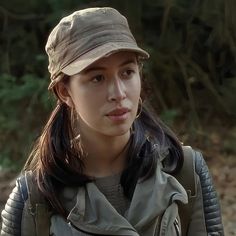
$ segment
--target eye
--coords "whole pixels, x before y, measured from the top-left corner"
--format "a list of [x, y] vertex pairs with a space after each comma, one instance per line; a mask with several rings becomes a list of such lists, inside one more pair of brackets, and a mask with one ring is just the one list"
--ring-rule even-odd
[[132, 77], [135, 72], [135, 70], [131, 69], [126, 69], [122, 72], [122, 76], [123, 78], [127, 78], [127, 79]]
[[106, 78], [102, 75], [97, 75], [93, 77], [92, 76], [91, 82], [94, 83], [100, 83], [101, 82]]

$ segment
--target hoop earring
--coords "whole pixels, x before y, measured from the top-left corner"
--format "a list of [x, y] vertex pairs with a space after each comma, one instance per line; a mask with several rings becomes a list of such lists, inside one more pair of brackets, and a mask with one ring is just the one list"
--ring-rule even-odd
[[85, 152], [81, 142], [81, 136], [78, 130], [78, 124], [79, 116], [74, 107], [72, 109], [71, 107], [71, 112], [70, 117], [71, 121], [71, 136], [70, 143], [71, 149], [75, 149], [78, 153], [79, 151], [79, 159], [81, 159], [81, 160], [87, 156], [88, 154]]
[[139, 104], [137, 114], [135, 118], [135, 119], [139, 118], [139, 117], [141, 114], [142, 110], [142, 106], [143, 102], [140, 96], [139, 100]]
[[75, 128], [76, 122], [78, 119], [78, 115], [74, 107], [72, 107], [70, 111], [70, 117], [71, 127], [73, 130], [74, 126]]
[[70, 111], [70, 118], [71, 134], [71, 140], [74, 140], [75, 141], [80, 139], [80, 135], [78, 127], [79, 117], [78, 113], [77, 112], [73, 106]]

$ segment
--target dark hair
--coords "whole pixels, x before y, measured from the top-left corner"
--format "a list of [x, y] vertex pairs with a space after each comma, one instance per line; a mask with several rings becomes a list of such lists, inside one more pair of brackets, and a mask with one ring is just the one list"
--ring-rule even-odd
[[125, 195], [130, 199], [131, 199], [136, 184], [138, 179], [140, 178], [144, 181], [149, 178], [153, 175], [156, 169], [158, 157], [165, 159], [162, 164], [163, 164], [163, 170], [168, 173], [171, 174], [177, 173], [181, 168], [183, 164], [183, 153], [181, 145], [177, 138], [174, 134], [162, 121], [157, 118], [151, 110], [144, 106], [140, 116], [136, 121], [135, 119], [133, 126], [135, 131], [133, 134], [129, 150], [127, 155], [129, 158], [127, 167], [124, 171], [121, 177], [121, 183], [124, 189]]
[[[42, 134], [36, 142], [34, 147], [25, 165], [24, 170], [30, 170], [34, 171], [37, 184], [42, 193], [49, 202], [53, 210], [66, 217], [66, 212], [61, 203], [58, 194], [64, 186], [83, 186], [87, 183], [94, 180], [83, 174], [84, 165], [82, 159], [84, 158], [82, 150], [77, 142], [73, 142], [74, 138], [74, 130], [71, 112], [71, 108], [59, 100], [57, 105], [51, 114], [48, 121], [43, 130]], [[128, 144], [127, 165], [121, 176], [121, 184], [124, 190], [125, 196], [131, 200], [138, 179], [144, 181], [152, 176], [156, 169], [158, 157], [167, 156], [163, 162], [163, 170], [170, 174], [178, 172], [181, 168], [183, 163], [183, 152], [180, 143], [175, 135], [157, 116], [150, 106], [143, 105], [140, 115], [134, 122], [132, 128], [132, 133]], [[148, 91], [150, 91], [147, 81], [142, 74], [143, 82], [143, 86], [142, 97]], [[69, 80], [68, 75], [63, 77], [62, 82], [66, 84]], [[58, 98], [56, 89], [52, 90]]]
[[74, 139], [71, 125], [70, 112], [70, 108], [64, 103], [58, 102], [43, 130], [42, 134], [37, 141], [25, 165], [24, 169], [25, 171], [30, 170], [34, 171], [36, 179], [39, 189], [54, 209], [64, 215], [65, 215], [65, 211], [62, 206], [58, 197], [58, 194], [63, 186], [67, 185], [72, 186], [76, 185], [81, 186], [92, 180], [83, 174], [83, 163], [81, 160], [83, 157], [83, 153], [75, 144], [75, 142], [70, 142]]
[[[24, 170], [33, 170], [36, 174], [36, 181], [41, 192], [50, 203], [53, 209], [64, 216], [67, 215], [57, 195], [64, 186], [82, 186], [93, 180], [83, 173], [83, 164], [82, 160], [83, 156], [82, 152], [72, 145], [73, 144], [69, 141], [73, 139], [73, 134], [69, 115], [70, 111], [66, 104], [62, 103], [58, 103], [51, 115], [28, 160], [25, 166]], [[140, 117], [133, 122], [133, 132], [131, 136], [127, 157], [127, 167], [123, 172], [121, 178], [121, 184], [123, 187], [125, 196], [131, 199], [137, 181], [140, 177], [144, 180], [152, 176], [156, 169], [157, 159], [167, 151], [169, 152], [168, 159], [168, 165], [164, 167], [166, 172], [171, 173], [177, 172], [181, 168], [183, 160], [183, 155], [181, 145], [175, 136], [161, 121], [154, 117], [147, 108], [143, 107]]]

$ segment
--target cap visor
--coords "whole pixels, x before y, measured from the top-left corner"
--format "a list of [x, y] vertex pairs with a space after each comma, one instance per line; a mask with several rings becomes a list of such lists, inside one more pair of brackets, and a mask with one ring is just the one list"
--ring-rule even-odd
[[73, 62], [71, 63], [61, 70], [64, 74], [71, 76], [76, 74], [80, 72], [93, 63], [102, 58], [113, 53], [121, 51], [129, 51], [134, 52], [140, 55], [143, 59], [147, 59], [149, 58], [149, 54], [148, 53], [137, 46], [133, 44], [130, 44], [122, 42], [115, 42], [113, 43], [111, 42], [97, 47], [85, 53]]

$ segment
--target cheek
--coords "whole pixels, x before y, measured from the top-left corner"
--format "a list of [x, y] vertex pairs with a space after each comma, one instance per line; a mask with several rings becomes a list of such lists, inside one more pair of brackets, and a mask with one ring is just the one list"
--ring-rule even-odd
[[132, 98], [136, 100], [137, 98], [139, 99], [141, 91], [141, 81], [139, 77], [137, 78], [136, 78], [130, 82], [129, 87], [129, 93]]
[[98, 108], [100, 107], [100, 101], [99, 94], [83, 85], [82, 83], [78, 83], [78, 79], [77, 81], [76, 78], [71, 83], [70, 92], [71, 90], [71, 98], [75, 109], [78, 114], [84, 122], [89, 123], [94, 120], [95, 116], [96, 118], [99, 112]]
[[78, 92], [75, 98], [75, 95], [74, 98], [74, 103], [77, 113], [84, 119], [88, 120], [95, 118], [99, 113], [99, 108], [101, 107], [101, 103], [102, 99], [100, 97], [98, 93], [91, 92], [87, 91], [76, 91]]

